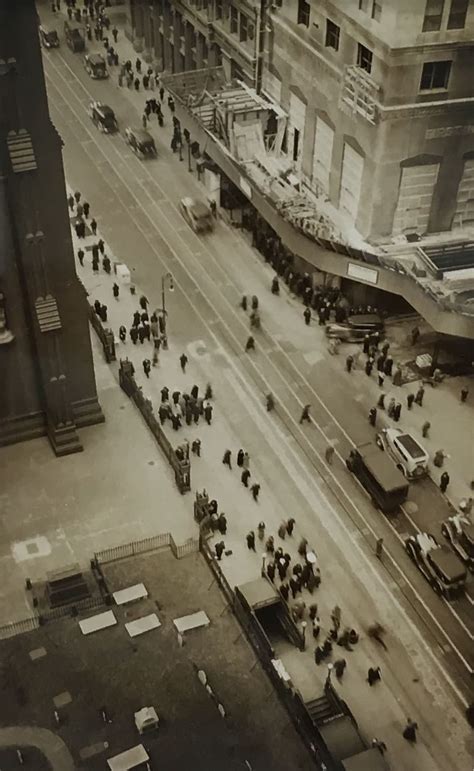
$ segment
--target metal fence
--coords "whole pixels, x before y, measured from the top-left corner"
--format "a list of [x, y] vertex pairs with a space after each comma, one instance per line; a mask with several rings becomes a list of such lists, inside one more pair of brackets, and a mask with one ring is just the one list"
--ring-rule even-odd
[[170, 533], [165, 533], [151, 537], [105, 549], [95, 553], [94, 556], [95, 561], [99, 564], [107, 563], [156, 550], [163, 547], [171, 546], [172, 538]]
[[35, 616], [36, 617], [30, 617], [25, 619], [10, 623], [0, 627], [0, 640], [6, 639], [25, 633], [36, 630], [40, 626], [40, 622], [39, 618]]

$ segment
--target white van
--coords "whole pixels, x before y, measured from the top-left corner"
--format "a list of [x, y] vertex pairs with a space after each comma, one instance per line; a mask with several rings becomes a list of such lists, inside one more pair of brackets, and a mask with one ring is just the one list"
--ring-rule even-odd
[[407, 479], [411, 480], [420, 478], [428, 473], [428, 466], [429, 456], [425, 449], [409, 434], [396, 428], [385, 428], [377, 437], [377, 445], [388, 452]]

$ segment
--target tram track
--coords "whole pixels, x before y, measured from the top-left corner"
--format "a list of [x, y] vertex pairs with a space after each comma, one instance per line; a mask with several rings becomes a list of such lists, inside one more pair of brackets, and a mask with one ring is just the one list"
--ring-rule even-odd
[[[130, 153], [122, 153], [123, 147], [113, 137], [107, 145], [127, 170], [127, 175], [115, 171], [122, 183], [137, 202], [153, 229], [166, 244], [174, 263], [178, 262], [197, 292], [204, 296], [200, 287], [195, 281], [187, 264], [178, 255], [175, 246], [170, 245], [170, 239], [181, 238], [181, 244], [187, 255], [187, 260], [192, 261], [200, 276], [206, 271], [206, 281], [213, 289], [213, 302], [207, 297], [203, 298], [222, 326], [221, 334], [233, 355], [238, 354], [242, 359], [242, 340], [235, 334], [234, 325], [248, 336], [248, 329], [232, 300], [228, 300], [221, 288], [209, 274], [209, 265], [203, 266], [186, 242], [175, 230], [165, 235], [167, 227], [162, 221], [160, 229], [156, 223], [161, 212], [149, 189], [159, 190], [159, 198], [167, 200], [177, 213], [177, 208], [147, 169], [142, 164], [138, 175], [136, 158]], [[330, 419], [332, 428], [339, 434], [340, 448], [337, 452], [340, 461], [344, 462], [344, 455], [352, 444], [352, 439], [326, 406], [304, 375], [297, 369], [280, 343], [265, 331], [259, 337], [268, 349], [260, 345], [255, 360], [245, 356], [245, 369], [258, 389], [264, 393], [268, 390], [281, 391], [291, 396], [293, 403], [301, 405], [306, 402], [301, 393], [297, 393], [290, 378], [302, 384], [310, 398], [306, 401], [316, 400], [323, 415], [314, 423], [319, 442], [326, 444], [335, 440], [319, 423], [326, 424]], [[279, 402], [279, 417], [285, 427], [296, 439], [300, 448], [321, 476], [325, 491], [336, 498], [359, 530], [364, 529], [373, 540], [379, 535], [361, 510], [362, 493], [355, 495], [353, 490], [346, 491], [347, 472], [342, 480], [324, 463], [321, 447], [315, 446], [315, 437], [301, 428], [283, 401]], [[49, 74], [48, 79], [67, 105], [74, 117], [90, 137], [89, 143], [99, 150], [106, 162], [111, 163], [84, 117], [71, 107], [71, 96], [78, 102], [83, 112], [85, 106], [72, 87], [78, 83], [90, 101], [94, 98], [87, 90], [64, 59], [61, 60], [72, 76], [72, 80], [66, 80], [50, 59], [45, 66], [47, 74], [50, 67], [62, 81], [69, 94], [66, 98]], [[395, 558], [390, 554], [393, 569], [408, 584], [416, 599], [435, 623], [442, 634], [455, 651], [467, 671], [472, 672], [471, 666], [446, 632], [435, 619], [431, 611]], [[204, 245], [213, 262], [216, 275], [223, 275], [227, 286], [230, 280], [219, 264], [211, 238], [203, 242], [196, 238], [200, 248]], [[131, 185], [131, 181], [139, 187], [141, 196], [148, 196], [150, 212], [146, 211]], [[222, 342], [209, 326], [209, 322], [194, 308], [219, 347]], [[284, 361], [287, 369], [284, 374], [271, 358], [276, 352]], [[392, 530], [401, 544], [403, 539], [392, 525]], [[232, 331], [225, 315], [230, 315], [233, 326]], [[237, 292], [237, 287], [232, 283], [231, 290]], [[175, 264], [166, 266], [175, 271]], [[163, 263], [163, 255], [158, 257]], [[152, 216], [156, 211], [157, 219]]]

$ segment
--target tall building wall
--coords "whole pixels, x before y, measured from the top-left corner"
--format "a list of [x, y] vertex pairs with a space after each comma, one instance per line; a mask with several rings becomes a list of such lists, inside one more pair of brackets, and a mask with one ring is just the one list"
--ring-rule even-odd
[[37, 28], [37, 18], [34, 0], [23, 0], [19, 3], [0, 0], [0, 183], [0, 290], [4, 295], [8, 326], [14, 336], [13, 340], [0, 346], [1, 397], [0, 402], [0, 445], [47, 432], [56, 454], [66, 454], [83, 448], [77, 432], [78, 427], [103, 420], [97, 397], [89, 333], [86, 297], [76, 275], [67, 204], [60, 138], [50, 119]]
[[[283, 4], [270, 13], [270, 28], [263, 87], [274, 96], [280, 92], [280, 103], [289, 113], [288, 155], [294, 158], [308, 184], [327, 193], [333, 203], [348, 211], [362, 235], [374, 241], [404, 233], [448, 230], [461, 224], [474, 224], [474, 212], [471, 203], [472, 154], [474, 150], [474, 79], [471, 72], [474, 59], [474, 3], [467, 3], [465, 16], [451, 14], [463, 5], [456, 0], [369, 0], [323, 0], [314, 4], [297, 1]], [[299, 133], [297, 154], [294, 147], [294, 130], [305, 123]], [[435, 9], [443, 11], [433, 17]], [[459, 28], [447, 29], [455, 23]]]

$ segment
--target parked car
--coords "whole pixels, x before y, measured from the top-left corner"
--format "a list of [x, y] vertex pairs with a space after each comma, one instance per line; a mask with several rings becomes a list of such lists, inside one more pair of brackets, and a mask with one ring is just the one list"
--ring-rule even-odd
[[428, 473], [428, 466], [429, 456], [425, 449], [408, 433], [404, 432], [397, 428], [384, 428], [377, 436], [376, 440], [378, 445], [382, 450], [386, 450], [407, 479], [412, 480], [420, 478]]
[[456, 514], [442, 523], [441, 528], [442, 535], [450, 542], [452, 548], [456, 554], [469, 569], [474, 572], [474, 526], [467, 517], [460, 514]]
[[447, 599], [453, 599], [464, 593], [467, 573], [465, 566], [455, 554], [446, 546], [440, 545], [432, 534], [424, 532], [408, 537], [405, 541], [405, 548], [410, 558], [432, 587], [436, 593], [443, 596]]
[[375, 332], [382, 332], [384, 327], [383, 319], [377, 314], [356, 314], [348, 317], [345, 322], [327, 324], [325, 328], [326, 335], [331, 338], [336, 338], [346, 342], [362, 342], [367, 334], [371, 334]]
[[94, 79], [104, 79], [110, 76], [109, 75], [104, 57], [100, 54], [86, 54], [84, 58], [84, 66], [90, 77]]
[[135, 153], [141, 158], [148, 157], [156, 157], [157, 153], [155, 143], [153, 137], [145, 130], [140, 128], [136, 129], [131, 127], [125, 128], [125, 139]]
[[40, 25], [39, 29], [40, 39], [42, 46], [48, 49], [56, 47], [59, 47], [60, 43], [57, 31], [53, 29], [47, 29], [44, 25]]
[[114, 112], [109, 106], [97, 101], [94, 101], [90, 103], [88, 112], [93, 122], [98, 128], [101, 131], [105, 133], [112, 133], [118, 130], [118, 124]]
[[79, 28], [73, 27], [65, 20], [64, 26], [64, 30], [67, 44], [73, 52], [80, 52], [85, 50], [85, 40]]
[[185, 219], [195, 232], [204, 232], [213, 230], [213, 222], [211, 210], [207, 205], [191, 197], [185, 197], [180, 202], [180, 209]]

